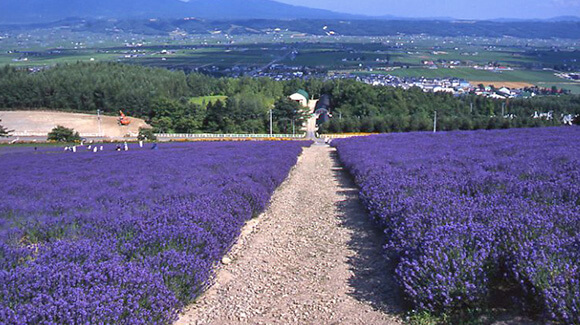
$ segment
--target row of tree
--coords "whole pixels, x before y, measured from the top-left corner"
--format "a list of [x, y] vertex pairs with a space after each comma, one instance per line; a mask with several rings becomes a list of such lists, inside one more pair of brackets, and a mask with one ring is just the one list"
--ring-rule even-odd
[[499, 129], [562, 125], [558, 122], [553, 120], [547, 120], [527, 118], [520, 119], [516, 118], [486, 117], [475, 117], [471, 118], [458, 116], [446, 116], [437, 118], [436, 126], [434, 123], [434, 118], [430, 118], [423, 116], [408, 116], [386, 115], [385, 116], [365, 117], [358, 119], [342, 119], [334, 118], [322, 126], [320, 132], [325, 133], [343, 133], [360, 132], [377, 133], [400, 132], [423, 131], [431, 131], [435, 128], [439, 131], [490, 129]]
[[270, 132], [270, 108], [272, 112], [272, 133], [300, 133], [300, 126], [304, 124], [308, 115], [308, 111], [298, 103], [281, 96], [274, 104], [269, 104], [270, 100], [259, 93], [254, 95], [243, 93], [228, 97], [225, 101], [219, 100], [202, 105], [194, 104], [188, 101], [163, 98], [155, 99], [151, 106], [151, 112], [149, 116], [150, 123], [161, 133], [196, 133], [200, 132], [217, 133], [246, 133], [261, 134]]
[[29, 109], [33, 108], [63, 110], [69, 111], [94, 112], [98, 109], [105, 113], [117, 114], [118, 110], [128, 108], [131, 114], [141, 116], [147, 115], [151, 100], [158, 97], [179, 98], [190, 94], [186, 75], [182, 72], [111, 63], [79, 63], [62, 65], [40, 71], [34, 72], [7, 66], [0, 69], [0, 108]]
[[[61, 65], [49, 69], [33, 72], [8, 66], [0, 68], [0, 109], [43, 109], [82, 112], [95, 112], [99, 110], [105, 114], [116, 115], [119, 110], [123, 110], [126, 114], [144, 118], [160, 132], [198, 133], [203, 132], [228, 133], [262, 133], [269, 132], [269, 113], [272, 108], [273, 121], [273, 132], [291, 133], [294, 126], [303, 124], [307, 113], [300, 105], [286, 99], [286, 95], [299, 89], [291, 90], [281, 83], [264, 78], [260, 79], [243, 78], [239, 79], [225, 78], [218, 79], [199, 74], [191, 74], [187, 75], [183, 72], [114, 63], [77, 63]], [[217, 95], [224, 95], [227, 100], [200, 104], [191, 103], [190, 97]]]
[[[440, 130], [518, 127], [556, 124], [561, 115], [580, 115], [580, 95], [539, 96], [530, 99], [498, 100], [472, 95], [457, 97], [444, 93], [425, 93], [420, 88], [404, 89], [369, 85], [352, 80], [324, 80], [320, 79], [277, 81], [266, 78], [214, 78], [206, 75], [116, 63], [77, 63], [66, 64], [35, 72], [8, 66], [0, 68], [0, 109], [49, 109], [69, 111], [94, 112], [98, 109], [107, 114], [116, 114], [119, 109], [130, 115], [144, 118], [160, 132], [196, 133], [203, 132], [228, 133], [268, 133], [270, 126], [270, 110], [274, 122], [272, 126], [275, 133], [289, 133], [297, 131], [308, 115], [307, 111], [286, 97], [301, 88], [315, 96], [330, 94], [332, 119], [321, 127], [320, 132], [388, 132], [432, 129], [433, 116], [437, 110]], [[553, 120], [532, 119], [535, 112], [543, 113], [552, 112]], [[191, 98], [220, 95], [220, 100], [198, 101]]]
[[[321, 133], [360, 132], [387, 132], [432, 130], [436, 110], [438, 117], [438, 130], [475, 129], [487, 129], [557, 125], [562, 125], [562, 117], [569, 114], [573, 116], [580, 114], [580, 96], [570, 95], [546, 96], [524, 99], [499, 100], [475, 95], [468, 95], [457, 97], [447, 93], [426, 93], [418, 88], [406, 89], [373, 86], [352, 81], [336, 82], [331, 92], [333, 100], [333, 118], [319, 129]], [[535, 114], [550, 113], [551, 118], [534, 118]]]

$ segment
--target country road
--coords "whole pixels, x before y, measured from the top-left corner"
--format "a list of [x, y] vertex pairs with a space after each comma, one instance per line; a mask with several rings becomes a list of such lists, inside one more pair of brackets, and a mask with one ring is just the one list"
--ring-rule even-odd
[[316, 138], [316, 130], [317, 132], [316, 121], [317, 117], [314, 113], [316, 105], [318, 101], [319, 100], [310, 100], [309, 103], [310, 118], [307, 120], [306, 125], [306, 136], [308, 139], [315, 140]]

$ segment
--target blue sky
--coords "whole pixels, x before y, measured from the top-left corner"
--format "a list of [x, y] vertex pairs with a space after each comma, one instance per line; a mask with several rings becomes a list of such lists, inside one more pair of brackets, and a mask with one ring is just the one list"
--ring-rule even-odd
[[378, 16], [383, 15], [391, 15], [405, 17], [451, 17], [465, 19], [517, 18], [550, 18], [558, 16], [580, 16], [580, 0], [482, 0], [476, 1], [468, 0], [340, 0], [276, 0], [284, 3], [332, 10], [334, 11]]

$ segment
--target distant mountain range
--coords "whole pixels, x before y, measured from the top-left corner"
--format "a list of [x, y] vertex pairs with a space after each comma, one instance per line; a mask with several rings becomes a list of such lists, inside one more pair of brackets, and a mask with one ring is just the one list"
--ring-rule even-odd
[[73, 17], [78, 18], [98, 19], [117, 18], [179, 18], [192, 17], [217, 20], [244, 19], [297, 19], [301, 18], [336, 19], [352, 19], [358, 16], [317, 9], [290, 5], [268, 0], [192, 0], [188, 2], [177, 0], [25, 0], [1, 0], [0, 5], [0, 24], [11, 23], [34, 23], [55, 21]]
[[[192, 17], [214, 20], [275, 19], [279, 20], [300, 19], [368, 19], [391, 20], [454, 20], [454, 18], [446, 17], [421, 18], [417, 19], [388, 16], [373, 17], [357, 15], [290, 5], [270, 0], [138, 0], [0, 0], [0, 24], [45, 23], [71, 18], [96, 19], [106, 19], [115, 18], [120, 19], [133, 18], [137, 19], [150, 18], [170, 18], [174, 19]], [[580, 17], [569, 16], [546, 19], [540, 21], [580, 21]], [[509, 22], [523, 21], [515, 19], [499, 19], [494, 21]]]
[[494, 19], [491, 21], [500, 22], [531, 22], [535, 21], [542, 22], [580, 22], [580, 17], [574, 16], [558, 16], [560, 17], [556, 17], [544, 19], [520, 19], [502, 18]]

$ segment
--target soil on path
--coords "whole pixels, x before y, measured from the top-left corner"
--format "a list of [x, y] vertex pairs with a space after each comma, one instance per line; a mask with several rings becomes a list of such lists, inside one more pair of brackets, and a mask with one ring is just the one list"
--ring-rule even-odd
[[397, 299], [399, 295], [389, 273], [389, 266], [382, 254], [383, 235], [365, 213], [358, 199], [358, 191], [346, 173], [337, 162], [335, 149], [322, 144], [316, 144], [305, 150], [289, 177], [275, 193], [268, 210], [260, 217], [249, 222], [243, 230], [238, 242], [225, 259], [217, 274], [216, 283], [194, 304], [182, 314], [177, 324], [397, 324], [401, 321], [395, 314], [400, 311]]
[[136, 136], [139, 132], [139, 128], [151, 128], [141, 119], [130, 117], [131, 124], [127, 126], [120, 126], [118, 123], [118, 117], [100, 115], [100, 124], [97, 115], [49, 111], [0, 111], [0, 118], [4, 127], [17, 133], [37, 135], [47, 135], [55, 126], [60, 125], [72, 128], [83, 136], [123, 137], [127, 135]]

